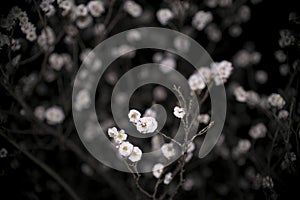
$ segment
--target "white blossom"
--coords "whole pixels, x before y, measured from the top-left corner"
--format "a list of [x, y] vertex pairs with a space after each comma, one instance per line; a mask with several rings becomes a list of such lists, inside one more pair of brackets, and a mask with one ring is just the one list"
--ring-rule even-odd
[[137, 123], [141, 116], [141, 113], [138, 111], [134, 109], [130, 110], [128, 115], [129, 119], [130, 122]]
[[133, 149], [133, 150], [130, 156], [129, 155], [129, 160], [131, 160], [133, 162], [137, 162], [137, 161], [141, 160], [142, 154], [142, 152], [140, 148], [135, 146]]
[[48, 123], [52, 125], [58, 124], [62, 122], [64, 120], [65, 116], [63, 111], [60, 107], [56, 106], [53, 106], [49, 108], [45, 111], [45, 117]]
[[161, 9], [157, 11], [156, 15], [158, 20], [162, 25], [166, 25], [170, 19], [171, 20], [174, 16], [174, 15], [170, 9], [166, 8], [162, 9]]
[[263, 123], [259, 123], [249, 129], [249, 135], [254, 139], [262, 138], [266, 136], [267, 129], [265, 125]]
[[159, 178], [160, 178], [161, 174], [163, 173], [164, 165], [160, 163], [155, 164], [152, 169], [152, 170], [154, 177]]
[[120, 154], [125, 157], [127, 157], [132, 153], [133, 149], [133, 145], [129, 142], [125, 141], [127, 142], [122, 142], [119, 147], [119, 149], [118, 149]]
[[233, 70], [232, 63], [231, 63], [227, 61], [220, 61], [222, 62], [218, 62], [212, 63], [211, 68], [212, 66], [212, 71], [214, 76], [214, 80], [216, 85], [222, 85], [220, 84], [225, 83], [231, 74], [232, 70]]
[[118, 133], [118, 131], [116, 127], [113, 127], [108, 129], [108, 133], [109, 137], [114, 138]]
[[280, 110], [278, 114], [278, 118], [281, 119], [285, 119], [289, 116], [289, 112], [286, 110]]
[[124, 130], [120, 130], [120, 132], [119, 130], [115, 136], [114, 134], [114, 141], [118, 144], [119, 144], [126, 140], [127, 138], [127, 133], [126, 135]]
[[188, 82], [190, 89], [194, 91], [197, 90], [201, 90], [205, 88], [206, 86], [205, 82], [204, 81], [199, 73], [195, 73], [193, 74], [189, 77]]
[[129, 0], [125, 2], [124, 5], [124, 10], [133, 17], [140, 17], [142, 14], [143, 10], [141, 6], [135, 2], [130, 0]]
[[52, 53], [49, 57], [49, 63], [52, 68], [58, 71], [62, 69], [60, 68], [62, 68], [64, 64], [64, 60], [62, 56], [56, 53]]
[[150, 117], [143, 117], [139, 119], [136, 125], [137, 130], [141, 133], [145, 134], [148, 133], [152, 133], [156, 130], [158, 125], [156, 120], [154, 119], [156, 118]]
[[164, 178], [164, 182], [163, 180], [164, 184], [168, 185], [171, 181], [173, 177], [172, 178], [172, 173], [170, 172], [166, 174]]
[[169, 56], [165, 58], [160, 61], [161, 66], [160, 64], [159, 69], [164, 73], [168, 73], [172, 71], [174, 68], [175, 70], [176, 64], [176, 59], [175, 61], [174, 57]]
[[151, 117], [156, 118], [157, 113], [156, 112], [156, 111], [150, 108], [148, 108], [143, 115], [143, 117]]
[[207, 114], [201, 114], [196, 118], [198, 119], [200, 123], [207, 124], [208, 124], [210, 120], [210, 116]]
[[169, 159], [174, 156], [175, 156], [176, 151], [175, 150], [173, 143], [168, 143], [164, 144], [161, 148], [162, 154], [168, 159]]
[[236, 98], [237, 101], [242, 102], [246, 102], [247, 98], [247, 92], [240, 86], [236, 87], [234, 90], [234, 94]]
[[42, 121], [43, 119], [44, 121], [45, 115], [45, 108], [42, 106], [37, 106], [34, 110], [34, 114], [36, 118]]
[[175, 107], [174, 108], [173, 114], [178, 118], [183, 118], [185, 115], [186, 114], [184, 109], [180, 107], [177, 106]]
[[105, 10], [102, 2], [100, 1], [90, 1], [87, 5], [87, 7], [89, 11], [93, 17], [99, 17]]
[[206, 25], [212, 21], [213, 17], [211, 13], [209, 12], [202, 11], [198, 11], [194, 16], [192, 21], [192, 25], [198, 30], [200, 31], [204, 29]]
[[268, 101], [270, 105], [274, 107], [281, 108], [285, 105], [285, 101], [281, 96], [281, 95], [275, 93], [271, 94], [268, 98]]
[[83, 16], [87, 16], [88, 12], [88, 11], [87, 7], [83, 4], [81, 4], [77, 6], [76, 9], [76, 16], [82, 17]]

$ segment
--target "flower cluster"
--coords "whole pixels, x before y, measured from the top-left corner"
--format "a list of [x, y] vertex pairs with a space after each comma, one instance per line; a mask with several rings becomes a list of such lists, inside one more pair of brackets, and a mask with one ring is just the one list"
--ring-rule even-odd
[[155, 118], [150, 116], [147, 116], [141, 117], [141, 113], [138, 111], [133, 109], [132, 111], [131, 109], [128, 115], [130, 123], [131, 122], [135, 125], [137, 130], [141, 133], [143, 134], [152, 133], [157, 129], [158, 125], [158, 124]]

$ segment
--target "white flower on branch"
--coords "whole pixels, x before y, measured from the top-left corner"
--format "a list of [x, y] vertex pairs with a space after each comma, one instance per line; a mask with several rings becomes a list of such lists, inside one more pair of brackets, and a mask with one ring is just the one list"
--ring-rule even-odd
[[159, 178], [160, 178], [161, 174], [163, 173], [164, 165], [160, 163], [155, 164], [152, 169], [152, 170], [154, 177]]
[[130, 110], [128, 115], [129, 119], [130, 122], [137, 123], [141, 116], [141, 113], [138, 111], [134, 109]]
[[137, 162], [137, 161], [141, 160], [142, 154], [142, 152], [140, 148], [135, 146], [133, 149], [132, 153], [131, 154], [128, 159], [133, 162]]
[[149, 133], [153, 133], [157, 128], [158, 124], [155, 118], [151, 117], [144, 117], [139, 119], [136, 125], [136, 127], [139, 132], [144, 134]]
[[52, 125], [53, 125], [57, 124], [62, 123], [65, 118], [64, 112], [63, 111], [60, 107], [56, 106], [53, 106], [49, 108], [45, 111], [45, 117], [48, 123]]
[[162, 154], [168, 159], [169, 159], [174, 156], [175, 156], [176, 151], [175, 150], [173, 143], [168, 143], [164, 144], [161, 148]]
[[127, 142], [122, 142], [119, 147], [119, 149], [118, 149], [120, 154], [125, 157], [127, 157], [132, 153], [133, 149], [133, 145], [129, 142], [125, 141]]

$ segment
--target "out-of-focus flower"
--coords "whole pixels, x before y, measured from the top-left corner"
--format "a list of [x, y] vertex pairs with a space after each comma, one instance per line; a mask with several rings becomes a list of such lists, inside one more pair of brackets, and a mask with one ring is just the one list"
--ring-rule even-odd
[[129, 119], [130, 122], [137, 123], [141, 116], [141, 113], [138, 111], [134, 109], [130, 110], [130, 111], [128, 115]]
[[161, 9], [157, 11], [156, 16], [158, 20], [162, 25], [166, 25], [174, 16], [173, 12], [169, 9], [167, 8], [163, 8], [165, 9]]
[[255, 75], [255, 79], [258, 83], [262, 84], [266, 83], [268, 79], [268, 75], [265, 71], [261, 70], [257, 70], [259, 71], [256, 71]]
[[143, 115], [143, 117], [151, 117], [156, 118], [156, 111], [150, 108], [148, 109], [147, 109]]
[[133, 161], [131, 162], [136, 162], [140, 160], [141, 160], [142, 154], [142, 152], [140, 148], [138, 147], [134, 147], [132, 152], [129, 157], [129, 160]]
[[265, 176], [267, 177], [263, 177], [262, 182], [263, 189], [264, 188], [273, 188], [274, 184], [272, 178], [269, 176]]
[[169, 159], [174, 156], [175, 156], [176, 151], [175, 150], [173, 143], [168, 143], [164, 144], [161, 148], [162, 154], [168, 159]]
[[193, 74], [189, 77], [188, 82], [190, 89], [194, 91], [197, 90], [201, 90], [205, 88], [206, 86], [206, 85], [203, 79], [202, 80], [202, 76], [198, 73], [195, 73]]
[[242, 102], [246, 102], [247, 98], [247, 92], [240, 86], [239, 86], [235, 88], [234, 93], [235, 96], [237, 101]]
[[77, 6], [76, 9], [76, 16], [80, 17], [85, 16], [87, 16], [88, 12], [88, 11], [87, 7], [83, 4], [81, 4]]
[[230, 76], [233, 69], [232, 64], [231, 62], [226, 61], [222, 61], [220, 62], [216, 62], [211, 64], [212, 70], [212, 72], [214, 76], [214, 80], [216, 85], [220, 85], [226, 82], [229, 77]]
[[172, 173], [170, 172], [166, 174], [164, 178], [164, 182], [163, 180], [164, 184], [168, 185], [171, 181], [173, 177], [172, 178]]
[[281, 96], [281, 95], [274, 93], [272, 94], [268, 97], [268, 101], [271, 106], [276, 107], [280, 109], [281, 108], [285, 105], [285, 101]]
[[173, 114], [178, 118], [183, 118], [185, 115], [186, 114], [184, 109], [180, 107], [177, 106], [175, 107], [174, 108]]
[[208, 39], [214, 42], [218, 42], [220, 41], [222, 37], [222, 33], [219, 28], [218, 28], [216, 24], [211, 24], [205, 29], [205, 33], [207, 34]]
[[91, 25], [93, 20], [91, 16], [87, 15], [87, 16], [77, 18], [76, 23], [76, 25], [79, 27], [77, 28], [84, 29]]
[[246, 99], [247, 104], [252, 105], [250, 106], [258, 105], [260, 102], [260, 97], [256, 92], [252, 91], [247, 91], [247, 101]]
[[209, 12], [202, 11], [198, 11], [194, 16], [192, 22], [192, 24], [196, 29], [200, 31], [204, 29], [206, 25], [212, 21], [213, 19], [213, 15]]
[[249, 135], [254, 139], [262, 138], [266, 136], [267, 129], [265, 125], [263, 123], [259, 123], [249, 129]]
[[127, 157], [132, 153], [133, 149], [133, 145], [129, 142], [125, 141], [127, 142], [122, 142], [119, 147], [119, 149], [118, 149], [120, 154], [125, 157]]
[[53, 106], [49, 108], [45, 111], [45, 117], [48, 123], [52, 125], [53, 125], [57, 124], [62, 123], [65, 118], [64, 112], [63, 111], [60, 107], [56, 106]]
[[56, 53], [52, 53], [49, 57], [49, 63], [52, 68], [58, 71], [62, 69], [60, 68], [62, 68], [64, 64], [64, 60], [62, 56]]
[[194, 151], [195, 149], [195, 143], [194, 142], [190, 142], [187, 147], [187, 153], [190, 153]]
[[158, 125], [156, 120], [154, 119], [156, 118], [150, 117], [143, 117], [139, 119], [136, 125], [137, 129], [139, 132], [144, 134], [148, 133], [152, 133], [156, 130]]
[[125, 2], [124, 5], [124, 10], [133, 17], [140, 17], [142, 14], [143, 10], [141, 6], [135, 2], [130, 0], [129, 0]]
[[7, 157], [8, 152], [5, 148], [1, 148], [0, 151], [0, 158], [4, 158]]
[[95, 17], [99, 17], [105, 10], [102, 2], [100, 1], [90, 1], [87, 5], [88, 10], [94, 18]]
[[141, 40], [142, 36], [140, 32], [136, 30], [129, 30], [126, 36], [126, 39], [130, 42], [136, 42]]
[[177, 36], [174, 40], [174, 47], [179, 51], [184, 52], [188, 52], [190, 48], [190, 44], [189, 40], [186, 39], [186, 38], [178, 36], [178, 38]]
[[163, 173], [164, 165], [160, 163], [155, 164], [152, 169], [152, 170], [154, 177], [159, 178], [160, 178], [161, 174]]
[[37, 106], [34, 110], [34, 114], [36, 118], [42, 121], [43, 119], [44, 121], [45, 115], [45, 107], [43, 106]]
[[289, 117], [289, 112], [286, 110], [280, 110], [278, 114], [278, 118], [281, 119], [287, 119], [288, 115]]
[[168, 57], [162, 59], [160, 62], [161, 66], [160, 64], [159, 68], [163, 73], [168, 73], [175, 69], [176, 65], [176, 61], [174, 57], [170, 56], [166, 56]]
[[277, 50], [279, 51], [276, 51], [274, 55], [275, 55], [276, 60], [281, 63], [285, 62], [287, 57], [285, 53], [281, 50]]
[[204, 124], [208, 124], [210, 120], [210, 116], [207, 114], [200, 114], [200, 116], [199, 114], [197, 118], [199, 122]]

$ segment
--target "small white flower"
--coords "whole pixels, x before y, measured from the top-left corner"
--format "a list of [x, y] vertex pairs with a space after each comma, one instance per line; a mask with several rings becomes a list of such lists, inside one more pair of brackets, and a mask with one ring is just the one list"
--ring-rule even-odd
[[156, 111], [150, 108], [148, 109], [147, 109], [143, 115], [143, 117], [151, 117], [156, 118], [157, 113], [156, 112]]
[[195, 149], [195, 143], [194, 142], [190, 142], [187, 147], [187, 153], [190, 153], [194, 151]]
[[211, 80], [212, 76], [211, 69], [208, 67], [202, 67], [198, 70], [198, 74], [199, 73], [201, 78], [203, 78], [206, 83], [209, 83]]
[[52, 125], [61, 123], [64, 119], [65, 117], [64, 113], [60, 107], [56, 106], [53, 106], [49, 108], [45, 111], [45, 117], [48, 123]]
[[185, 115], [186, 114], [184, 109], [180, 107], [177, 106], [175, 107], [174, 108], [173, 114], [178, 118], [183, 118]]
[[76, 9], [76, 16], [86, 16], [88, 14], [88, 10], [86, 6], [83, 4], [81, 4], [77, 6]]
[[238, 143], [237, 148], [238, 152], [243, 153], [245, 153], [250, 149], [251, 145], [250, 141], [246, 139], [241, 139]]
[[141, 15], [143, 11], [142, 7], [138, 4], [133, 1], [129, 0], [125, 2], [124, 5], [124, 10], [133, 17], [136, 17], [134, 18], [141, 16]]
[[32, 31], [26, 34], [26, 39], [30, 41], [35, 41], [37, 38], [37, 36], [35, 32]]
[[110, 128], [109, 127], [108, 132], [109, 137], [114, 138], [118, 133], [118, 131], [116, 127], [112, 127], [114, 128]]
[[210, 116], [207, 114], [201, 114], [196, 118], [198, 119], [200, 123], [207, 124], [208, 124], [210, 120]]
[[166, 25], [170, 19], [171, 20], [174, 16], [174, 15], [170, 9], [166, 8], [164, 9], [160, 9], [156, 14], [158, 20], [162, 25]]
[[212, 63], [211, 66], [214, 77], [214, 80], [216, 85], [220, 85], [226, 82], [229, 77], [230, 76], [233, 69], [232, 65], [233, 64], [227, 61], [222, 61], [220, 62]]
[[173, 177], [172, 178], [172, 173], [170, 172], [166, 174], [164, 178], [164, 182], [163, 180], [164, 184], [168, 185], [171, 181]]
[[201, 90], [205, 88], [206, 86], [205, 82], [203, 80], [199, 74], [198, 73], [194, 73], [196, 74], [193, 74], [189, 77], [188, 82], [190, 89], [194, 91], [197, 90]]
[[162, 154], [168, 159], [169, 159], [174, 156], [175, 156], [176, 151], [175, 150], [174, 145], [173, 147], [173, 143], [168, 143], [164, 144], [161, 148]]
[[174, 57], [169, 56], [165, 58], [160, 61], [161, 66], [160, 64], [159, 69], [164, 73], [168, 73], [175, 69], [176, 65], [176, 59], [175, 61]]
[[81, 111], [81, 110], [89, 107], [91, 102], [89, 91], [87, 89], [83, 89], [79, 91], [75, 99], [75, 101], [74, 106], [76, 110]]
[[246, 101], [248, 104], [254, 106], [252, 105], [256, 105], [260, 103], [260, 97], [256, 92], [252, 91], [248, 91], [247, 94], [247, 99]]
[[126, 135], [124, 130], [120, 130], [115, 136], [114, 134], [114, 141], [118, 144], [119, 144], [126, 140], [127, 138], [127, 133]]
[[131, 143], [127, 142], [124, 142], [119, 146], [119, 150], [118, 148], [120, 154], [125, 157], [129, 156], [133, 150], [133, 145]]
[[139, 132], [144, 134], [148, 133], [152, 133], [156, 130], [158, 125], [156, 120], [154, 119], [156, 118], [150, 117], [143, 117], [139, 119], [136, 125], [137, 129]]
[[129, 160], [133, 161], [131, 162], [136, 162], [140, 160], [141, 160], [142, 154], [142, 152], [139, 147], [134, 147], [132, 152], [130, 156], [129, 155]]
[[140, 41], [142, 37], [141, 33], [139, 31], [135, 30], [129, 30], [126, 36], [126, 38], [129, 42], [133, 42]]
[[247, 98], [247, 92], [240, 86], [239, 86], [235, 88], [234, 93], [235, 96], [237, 101], [242, 102], [246, 102]]
[[49, 57], [49, 63], [52, 68], [58, 71], [62, 69], [60, 68], [62, 68], [64, 64], [64, 60], [62, 56], [56, 53], [52, 53]]
[[45, 115], [45, 108], [42, 106], [38, 106], [34, 109], [34, 113], [35, 117], [42, 121], [43, 119], [44, 121]]
[[70, 11], [72, 9], [73, 3], [72, 4], [71, 0], [66, 0], [62, 1], [60, 4], [59, 2], [59, 7], [62, 8], [66, 11]]
[[102, 2], [100, 1], [90, 1], [87, 5], [88, 9], [92, 16], [97, 17], [99, 17], [105, 10]]
[[268, 101], [270, 105], [274, 107], [281, 108], [285, 105], [285, 101], [281, 96], [281, 95], [273, 93], [274, 94], [272, 94], [268, 97]]
[[213, 17], [211, 13], [209, 12], [202, 11], [198, 11], [193, 18], [192, 23], [192, 24], [196, 29], [200, 31], [204, 29], [206, 25], [212, 21]]
[[4, 158], [7, 157], [8, 152], [5, 148], [1, 148], [0, 151], [0, 158]]
[[254, 139], [262, 138], [266, 136], [267, 129], [265, 125], [263, 123], [259, 123], [249, 129], [249, 135]]
[[138, 111], [134, 109], [130, 110], [128, 115], [129, 119], [130, 122], [137, 123], [141, 116], [141, 113]]
[[160, 178], [160, 177], [163, 172], [164, 167], [163, 164], [159, 163], [158, 163], [154, 165], [152, 169], [152, 170], [154, 177], [159, 178]]
[[174, 41], [174, 47], [179, 51], [184, 52], [188, 52], [188, 51], [190, 48], [190, 44], [189, 40], [186, 39], [186, 38], [179, 36], [175, 38]]
[[76, 21], [76, 25], [79, 27], [77, 28], [84, 29], [91, 25], [93, 20], [91, 16], [88, 15], [88, 16], [78, 18]]
[[279, 110], [278, 117], [280, 119], [287, 119], [288, 115], [289, 117], [289, 112], [286, 110], [281, 110], [280, 112]]

